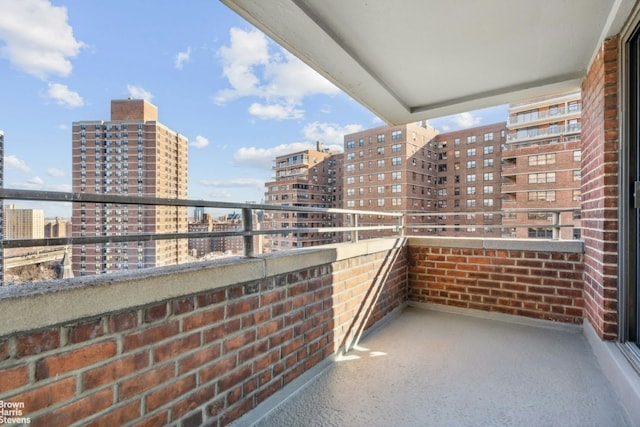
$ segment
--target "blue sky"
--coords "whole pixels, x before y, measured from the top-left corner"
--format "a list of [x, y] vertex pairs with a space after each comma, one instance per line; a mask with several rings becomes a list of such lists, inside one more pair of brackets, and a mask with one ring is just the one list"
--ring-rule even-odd
[[[159, 121], [189, 138], [189, 198], [239, 202], [263, 200], [264, 184], [271, 177], [271, 162], [277, 155], [312, 147], [318, 139], [327, 146], [341, 150], [344, 134], [383, 125], [382, 121], [269, 39], [221, 3], [210, 0], [171, 1], [167, 0], [115, 0], [105, 1], [69, 0], [0, 0], [0, 128], [5, 134], [5, 187], [59, 191], [71, 191], [71, 122], [85, 120], [109, 120], [111, 99], [144, 98], [159, 107]], [[506, 107], [502, 106], [433, 120], [429, 123], [443, 132], [506, 120]], [[57, 204], [29, 205], [44, 208], [46, 217], [70, 215], [70, 206]]]

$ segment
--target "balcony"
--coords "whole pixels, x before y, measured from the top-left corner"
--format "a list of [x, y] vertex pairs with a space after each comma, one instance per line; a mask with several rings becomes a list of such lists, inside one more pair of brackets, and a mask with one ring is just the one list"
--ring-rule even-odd
[[[393, 237], [222, 260], [1, 288], [0, 307], [4, 319], [0, 327], [0, 400], [18, 403], [33, 425], [131, 425], [142, 422], [158, 425], [248, 424], [279, 425], [284, 418], [307, 424], [320, 419], [340, 424], [377, 419], [408, 426], [426, 415], [463, 424], [472, 418], [495, 424], [533, 420], [556, 425], [580, 425], [583, 420], [601, 420], [606, 425], [633, 425], [593, 352], [607, 352], [607, 347], [584, 320], [583, 242], [570, 241], [427, 237]], [[354, 406], [353, 383], [365, 390], [379, 390], [359, 394]], [[327, 393], [346, 406], [334, 406]], [[314, 402], [310, 419], [308, 402]]]

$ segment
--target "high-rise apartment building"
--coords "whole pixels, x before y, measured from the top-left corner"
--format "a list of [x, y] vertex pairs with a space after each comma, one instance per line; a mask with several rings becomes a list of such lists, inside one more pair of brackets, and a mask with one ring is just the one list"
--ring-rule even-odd
[[54, 238], [71, 236], [71, 223], [62, 219], [61, 217], [56, 217], [54, 221], [49, 221], [45, 223], [44, 230], [44, 234], [46, 238]]
[[[342, 153], [334, 154], [322, 147], [322, 143], [318, 141], [316, 150], [306, 150], [276, 157], [273, 168], [274, 172], [273, 181], [265, 183], [265, 194], [266, 204], [289, 206], [297, 206], [327, 208], [340, 207], [342, 200]], [[336, 214], [297, 212], [271, 211], [264, 214], [262, 229], [297, 228], [318, 228], [340, 226], [342, 218]], [[264, 235], [264, 251], [267, 252], [332, 243], [342, 241], [341, 233], [321, 232], [293, 231], [282, 235]]]
[[[528, 209], [573, 208], [560, 214], [560, 223], [566, 225], [573, 224], [577, 228], [565, 228], [561, 230], [561, 239], [580, 238], [580, 207], [581, 193], [580, 188], [581, 138], [581, 105], [580, 92], [573, 92], [550, 97], [534, 99], [509, 106], [508, 136], [503, 153], [503, 169], [502, 192], [504, 209]], [[533, 227], [508, 229], [506, 234], [516, 237], [532, 237], [552, 238], [552, 230], [543, 226], [551, 223], [552, 215], [546, 212], [515, 212], [505, 214], [502, 225], [529, 224]]]
[[[187, 198], [187, 138], [158, 122], [158, 109], [146, 100], [111, 100], [111, 117], [109, 121], [82, 121], [73, 123], [72, 138], [72, 167], [74, 192], [168, 198]], [[74, 203], [72, 214], [72, 236], [103, 236], [129, 234], [158, 234], [174, 232], [187, 232], [187, 207], [149, 206], [99, 203]], [[186, 261], [188, 252], [187, 241], [183, 240], [161, 240], [149, 242], [134, 242], [75, 245], [73, 249], [73, 271], [76, 276], [174, 264]]]
[[[408, 220], [415, 225], [433, 224], [433, 219], [419, 214], [434, 211], [436, 207], [437, 195], [437, 186], [438, 150], [434, 139], [438, 131], [426, 125], [407, 124], [393, 127], [384, 126], [346, 135], [344, 139], [344, 207], [350, 209], [374, 211], [400, 212], [405, 214], [416, 213], [415, 217], [407, 214]], [[397, 219], [388, 217], [367, 214], [359, 216], [359, 225], [365, 226], [397, 224]], [[360, 231], [360, 238], [371, 238], [392, 234], [393, 230]], [[427, 228], [412, 228], [409, 224], [405, 234], [419, 235], [429, 233]]]
[[17, 239], [40, 239], [44, 238], [44, 211], [40, 209], [21, 209], [12, 204], [5, 206], [3, 221], [4, 239], [8, 240]]
[[501, 233], [501, 149], [507, 138], [506, 122], [441, 134], [435, 138], [435, 152], [437, 156], [437, 169], [436, 188], [437, 202], [434, 210], [436, 225], [431, 234], [454, 236], [472, 236], [499, 237]]

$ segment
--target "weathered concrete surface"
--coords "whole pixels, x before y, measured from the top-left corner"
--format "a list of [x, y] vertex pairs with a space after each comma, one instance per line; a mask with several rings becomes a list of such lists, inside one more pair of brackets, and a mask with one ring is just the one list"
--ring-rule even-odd
[[342, 357], [300, 391], [257, 422], [258, 426], [581, 426], [631, 426], [630, 421], [598, 364], [592, 351], [580, 329], [568, 330], [517, 324], [408, 307], [399, 317], [361, 342], [360, 348]]

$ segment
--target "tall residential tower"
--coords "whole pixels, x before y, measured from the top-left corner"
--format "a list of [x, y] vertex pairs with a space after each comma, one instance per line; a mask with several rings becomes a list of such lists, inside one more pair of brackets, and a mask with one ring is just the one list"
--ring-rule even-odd
[[[73, 123], [72, 146], [73, 192], [106, 194], [183, 199], [187, 197], [187, 138], [158, 122], [158, 109], [146, 100], [111, 100], [111, 117], [109, 121], [82, 121]], [[187, 207], [151, 206], [97, 203], [74, 203], [72, 214], [72, 236], [103, 236], [129, 234], [158, 234], [174, 232], [187, 232]], [[147, 242], [134, 242], [75, 245], [73, 249], [73, 272], [77, 276], [175, 264], [185, 261], [187, 256], [187, 240], [162, 240]]]

